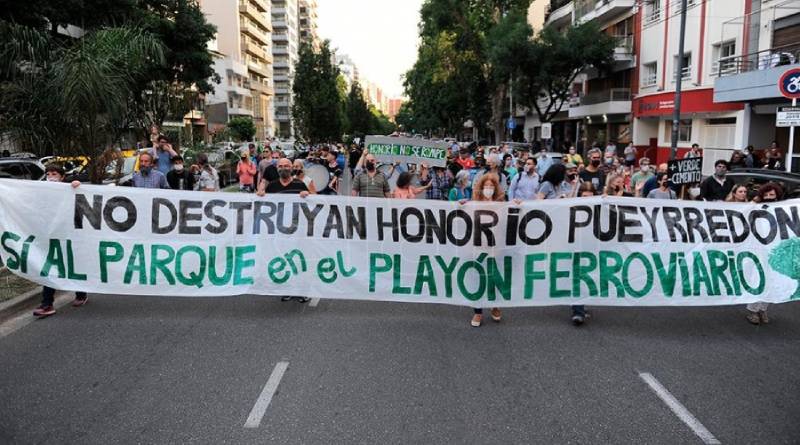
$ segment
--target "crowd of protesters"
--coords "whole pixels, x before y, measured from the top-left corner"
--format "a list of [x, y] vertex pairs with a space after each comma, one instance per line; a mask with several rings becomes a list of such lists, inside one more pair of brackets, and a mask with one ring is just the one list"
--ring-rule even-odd
[[[264, 197], [274, 194], [296, 194], [302, 197], [315, 194], [348, 194], [359, 197], [380, 198], [445, 200], [463, 204], [468, 201], [506, 201], [519, 205], [526, 201], [602, 196], [762, 203], [782, 200], [784, 191], [778, 183], [768, 183], [760, 187], [754, 196], [746, 186], [736, 184], [726, 175], [733, 168], [758, 168], [781, 169], [783, 156], [776, 143], [761, 156], [751, 148], [734, 152], [731, 160], [717, 160], [714, 164], [714, 173], [700, 183], [687, 187], [678, 187], [670, 183], [667, 163], [659, 164], [654, 170], [650, 158], [642, 156], [631, 143], [621, 150], [614, 144], [595, 144], [584, 153], [579, 153], [574, 145], [566, 143], [559, 154], [530, 148], [512, 149], [509, 144], [493, 147], [453, 144], [445, 166], [413, 165], [390, 163], [383, 165], [366, 149], [357, 145], [325, 144], [312, 147], [291, 160], [281, 151], [267, 146], [260, 151], [253, 143], [240, 151], [236, 171], [240, 191]], [[151, 149], [139, 152], [139, 167], [132, 179], [133, 187], [204, 191], [220, 191], [220, 176], [205, 154], [198, 154], [193, 164], [186, 169], [184, 159], [165, 137], [159, 136]], [[769, 323], [766, 303], [747, 305], [747, 320], [754, 324]], [[45, 288], [41, 306], [33, 313], [41, 318], [53, 314], [53, 289]], [[582, 325], [589, 315], [583, 306], [572, 306], [572, 323]], [[65, 181], [64, 170], [57, 166], [47, 168], [47, 181]], [[346, 166], [350, 170], [351, 190], [339, 190]], [[471, 326], [481, 326], [483, 319], [483, 309], [474, 309]], [[702, 149], [695, 143], [684, 158], [702, 157]], [[492, 320], [499, 322], [503, 316], [497, 307], [490, 310]], [[86, 294], [78, 293], [74, 305], [81, 306], [87, 302]], [[284, 297], [284, 301], [291, 299], [306, 302], [308, 298]], [[308, 169], [316, 169], [317, 175], [311, 175]], [[80, 183], [73, 180], [72, 187], [78, 187]]]

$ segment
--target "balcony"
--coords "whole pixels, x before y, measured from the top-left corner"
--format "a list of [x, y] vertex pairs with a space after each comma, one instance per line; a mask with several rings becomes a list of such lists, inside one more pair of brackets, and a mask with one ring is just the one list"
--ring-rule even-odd
[[251, 4], [251, 0], [242, 0], [239, 4], [239, 9], [240, 13], [246, 16], [255, 21], [264, 28], [271, 29], [271, 21], [267, 17], [265, 12], [261, 11], [257, 8]]
[[574, 10], [574, 2], [571, 0], [551, 0], [545, 23], [549, 26], [557, 26], [555, 27], [565, 26], [571, 23]]
[[267, 55], [263, 48], [253, 42], [242, 42], [242, 50], [247, 53], [252, 55], [260, 59], [266, 59]]
[[569, 118], [580, 118], [590, 116], [595, 116], [615, 114], [626, 114], [631, 112], [631, 90], [628, 88], [612, 88], [612, 89], [595, 92], [579, 97], [572, 98], [570, 101]]
[[288, 46], [283, 45], [285, 46], [273, 46], [272, 52], [274, 56], [283, 55], [288, 55], [289, 51]]
[[273, 32], [272, 34], [272, 38], [273, 42], [287, 42], [289, 41], [289, 37], [288, 33], [284, 32]]
[[750, 101], [764, 99], [779, 99], [783, 97], [778, 90], [777, 85], [781, 77], [788, 69], [800, 67], [800, 44], [794, 44], [769, 49], [737, 57], [725, 58], [713, 64], [712, 74], [717, 76], [714, 86], [714, 102], [729, 102]]
[[[240, 25], [241, 28], [241, 32], [247, 35], [255, 40], [259, 43], [263, 45], [268, 45], [271, 41], [270, 35], [266, 32], [262, 31], [263, 30], [253, 23], [248, 23], [243, 21]], [[268, 28], [267, 31], [271, 33], [271, 28]]]
[[266, 66], [252, 60], [250, 60], [247, 64], [249, 70], [254, 73], [263, 77], [271, 77], [271, 72]]
[[250, 86], [253, 91], [270, 96], [274, 95], [274, 91], [269, 85], [262, 82], [256, 82], [252, 82]]
[[594, 20], [606, 21], [630, 11], [634, 6], [637, 0], [576, 0], [575, 5], [575, 13], [576, 21], [583, 22]]

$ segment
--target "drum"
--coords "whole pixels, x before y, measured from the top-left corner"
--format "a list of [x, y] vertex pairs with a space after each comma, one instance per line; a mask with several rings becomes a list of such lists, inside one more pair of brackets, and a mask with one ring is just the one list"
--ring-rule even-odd
[[317, 191], [320, 192], [327, 188], [330, 181], [330, 174], [327, 168], [322, 165], [315, 163], [306, 163], [305, 168], [305, 175], [310, 178], [311, 178]]

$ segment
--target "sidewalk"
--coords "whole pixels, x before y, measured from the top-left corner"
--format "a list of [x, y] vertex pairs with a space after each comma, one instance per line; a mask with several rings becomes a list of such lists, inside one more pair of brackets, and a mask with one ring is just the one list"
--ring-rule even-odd
[[39, 288], [36, 284], [19, 277], [13, 274], [7, 269], [4, 267], [0, 267], [0, 303], [10, 300], [18, 296]]

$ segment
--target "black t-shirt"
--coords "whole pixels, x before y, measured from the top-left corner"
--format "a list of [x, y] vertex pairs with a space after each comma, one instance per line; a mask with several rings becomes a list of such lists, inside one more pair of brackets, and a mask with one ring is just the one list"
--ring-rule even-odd
[[602, 171], [598, 167], [598, 170], [594, 172], [591, 172], [586, 169], [582, 170], [579, 174], [580, 179], [585, 182], [590, 182], [594, 185], [595, 189], [599, 191], [603, 189], [605, 185], [605, 176]]
[[292, 181], [285, 186], [278, 180], [270, 181], [266, 188], [266, 194], [298, 194], [303, 191], [308, 191], [307, 187], [302, 181], [297, 179], [293, 179]]
[[195, 180], [194, 175], [190, 171], [186, 170], [179, 172], [175, 170], [171, 170], [166, 176], [168, 183], [173, 190], [194, 190], [194, 186]]

